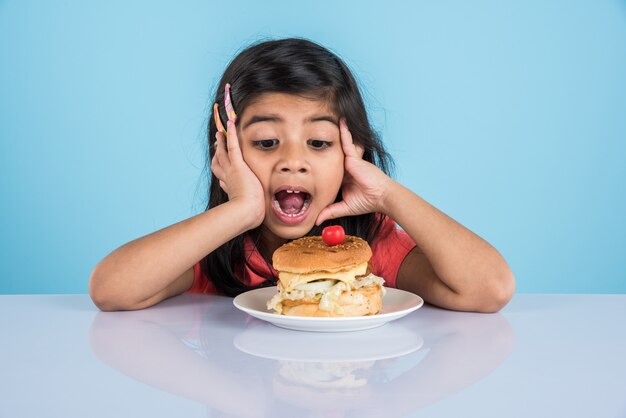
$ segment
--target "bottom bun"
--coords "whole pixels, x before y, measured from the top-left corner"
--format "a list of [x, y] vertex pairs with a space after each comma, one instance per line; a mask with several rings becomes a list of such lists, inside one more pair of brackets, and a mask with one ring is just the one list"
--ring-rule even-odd
[[382, 289], [380, 285], [374, 285], [348, 291], [344, 291], [339, 297], [338, 302], [339, 307], [341, 308], [339, 312], [322, 310], [317, 302], [298, 300], [283, 300], [282, 314], [289, 316], [328, 317], [362, 316], [379, 314], [382, 308]]

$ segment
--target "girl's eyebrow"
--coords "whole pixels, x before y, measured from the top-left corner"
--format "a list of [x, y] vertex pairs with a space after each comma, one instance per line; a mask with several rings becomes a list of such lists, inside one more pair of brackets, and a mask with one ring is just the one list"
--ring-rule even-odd
[[[279, 116], [274, 114], [268, 115], [254, 115], [243, 125], [242, 130], [244, 130], [251, 125], [255, 123], [264, 122], [274, 122], [281, 123], [285, 120]], [[305, 125], [306, 124], [323, 121], [328, 121], [339, 127], [338, 118], [330, 115], [316, 115], [308, 118], [304, 120]]]

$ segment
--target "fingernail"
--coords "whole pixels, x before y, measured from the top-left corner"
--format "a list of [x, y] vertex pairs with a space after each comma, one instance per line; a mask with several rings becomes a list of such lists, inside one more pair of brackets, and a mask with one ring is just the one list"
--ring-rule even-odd
[[225, 130], [219, 116], [218, 105], [216, 102], [213, 109], [214, 118], [216, 125], [218, 131], [223, 131]]
[[225, 87], [225, 107], [227, 115], [229, 120], [235, 120], [237, 116], [233, 107], [230, 92], [230, 85], [228, 82]]

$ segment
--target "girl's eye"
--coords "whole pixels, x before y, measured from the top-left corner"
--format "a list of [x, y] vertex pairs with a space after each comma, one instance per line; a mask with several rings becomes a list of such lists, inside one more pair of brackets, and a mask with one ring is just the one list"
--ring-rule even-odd
[[266, 140], [253, 141], [253, 146], [262, 150], [267, 150], [273, 148], [274, 144], [278, 141], [275, 139], [264, 139]]
[[332, 144], [332, 142], [328, 141], [320, 140], [308, 140], [309, 144], [314, 148], [319, 150], [329, 148]]

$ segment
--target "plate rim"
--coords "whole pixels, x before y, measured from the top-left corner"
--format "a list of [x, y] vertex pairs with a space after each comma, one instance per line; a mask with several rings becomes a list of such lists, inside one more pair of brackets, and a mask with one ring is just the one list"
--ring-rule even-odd
[[[242, 342], [241, 336], [246, 334], [247, 330], [239, 334], [233, 341], [233, 345], [239, 350], [247, 354], [263, 358], [282, 361], [288, 361], [310, 363], [342, 363], [356, 361], [375, 361], [400, 357], [421, 350], [424, 346], [424, 339], [421, 335], [410, 328], [398, 324], [396, 330], [402, 330], [412, 333], [416, 343], [410, 347], [404, 346], [400, 348], [392, 346], [384, 350], [384, 354], [376, 353], [372, 353], [370, 349], [365, 353], [358, 353], [356, 358], [353, 351], [349, 355], [331, 357], [319, 356], [317, 352], [313, 350], [314, 354], [299, 355], [299, 352], [290, 352], [289, 355], [277, 354], [280, 351], [264, 350], [256, 350], [250, 347], [249, 343], [244, 338]], [[375, 337], [371, 333], [368, 338]], [[388, 325], [393, 327], [393, 324]]]
[[[399, 315], [404, 316], [420, 308], [424, 305], [424, 300], [417, 294], [400, 289], [394, 288], [385, 288], [387, 292], [395, 293], [399, 295], [403, 295], [415, 298], [415, 302], [408, 308], [374, 315], [345, 317], [319, 317], [289, 316], [279, 315], [269, 311], [262, 311], [241, 305], [241, 300], [244, 294], [250, 296], [251, 293], [258, 293], [269, 292], [271, 288], [276, 292], [277, 286], [269, 286], [247, 291], [236, 296], [233, 300], [233, 305], [238, 309], [260, 319], [273, 323], [269, 318], [274, 318], [279, 321], [283, 321], [301, 323], [305, 323], [309, 322], [316, 323], [365, 322], [373, 321], [379, 322], [389, 318], [389, 322]], [[257, 315], [267, 316], [267, 319], [257, 316]], [[383, 310], [384, 308], [384, 296], [383, 298]]]

